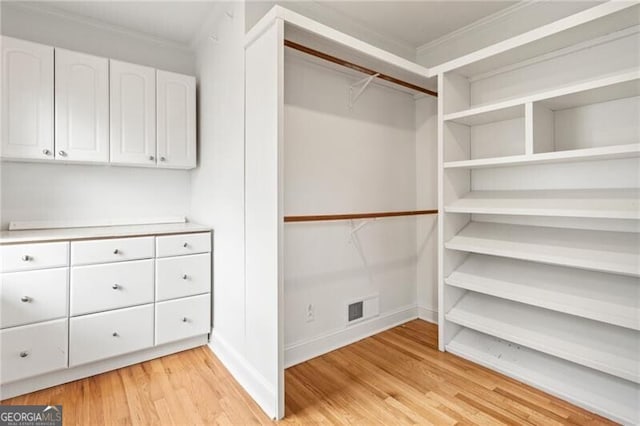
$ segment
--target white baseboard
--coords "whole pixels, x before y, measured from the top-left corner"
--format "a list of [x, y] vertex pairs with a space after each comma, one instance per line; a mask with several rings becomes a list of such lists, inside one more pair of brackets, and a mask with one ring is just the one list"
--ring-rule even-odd
[[295, 365], [332, 351], [388, 329], [418, 318], [418, 311], [416, 305], [411, 305], [378, 316], [366, 321], [321, 335], [305, 341], [293, 343], [285, 347], [285, 368]]
[[69, 382], [92, 376], [127, 366], [135, 364], [207, 344], [207, 335], [202, 335], [183, 340], [162, 345], [127, 354], [122, 355], [75, 367], [68, 368], [21, 380], [0, 385], [0, 400], [6, 399]]
[[418, 313], [418, 318], [425, 321], [435, 324], [439, 323], [438, 322], [438, 312], [425, 307], [419, 306], [417, 307]]
[[256, 402], [271, 419], [275, 419], [279, 418], [278, 407], [278, 390], [273, 386], [257, 371], [250, 365], [246, 359], [221, 336], [214, 329], [211, 336], [211, 341], [209, 345], [215, 354], [238, 382]]

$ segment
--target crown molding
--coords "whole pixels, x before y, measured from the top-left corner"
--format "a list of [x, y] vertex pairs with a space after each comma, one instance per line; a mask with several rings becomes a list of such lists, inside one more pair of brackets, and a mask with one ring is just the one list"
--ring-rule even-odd
[[492, 14], [479, 19], [465, 26], [448, 33], [443, 36], [422, 45], [416, 48], [417, 57], [419, 57], [429, 50], [439, 45], [459, 38], [479, 28], [487, 26], [495, 22], [503, 19], [521, 10], [545, 0], [524, 0], [513, 5], [498, 11]]
[[164, 39], [140, 32], [127, 29], [123, 27], [80, 15], [73, 14], [42, 3], [34, 4], [30, 2], [22, 2], [14, 1], [12, 2], [2, 2], [2, 8], [7, 7], [19, 9], [26, 11], [42, 13], [48, 15], [86, 25], [99, 29], [104, 30], [134, 38], [164, 47], [182, 51], [192, 53], [193, 51], [190, 45]]

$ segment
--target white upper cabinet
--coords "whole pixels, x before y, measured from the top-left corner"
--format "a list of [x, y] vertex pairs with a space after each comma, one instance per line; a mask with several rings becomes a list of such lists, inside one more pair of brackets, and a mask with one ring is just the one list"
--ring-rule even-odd
[[155, 69], [123, 62], [111, 60], [110, 65], [111, 80], [110, 93], [110, 128], [111, 162], [123, 164], [156, 166], [156, 119], [155, 115], [156, 105], [156, 82]]
[[90, 162], [109, 162], [109, 109], [109, 98], [108, 59], [56, 48], [55, 54], [55, 160]]
[[157, 70], [157, 126], [158, 166], [170, 168], [196, 168], [196, 114], [195, 77]]
[[1, 157], [32, 159], [53, 159], [54, 146], [53, 129], [54, 51], [52, 47], [2, 36], [1, 41], [2, 60], [1, 87], [1, 148], [0, 153]]

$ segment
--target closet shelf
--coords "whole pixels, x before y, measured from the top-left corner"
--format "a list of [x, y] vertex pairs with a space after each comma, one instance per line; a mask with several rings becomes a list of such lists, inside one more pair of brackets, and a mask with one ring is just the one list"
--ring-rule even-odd
[[558, 110], [570, 108], [640, 95], [640, 70], [632, 70], [606, 77], [561, 87], [531, 95], [505, 100], [495, 103], [479, 105], [466, 110], [445, 114], [443, 118], [445, 122], [451, 121], [463, 124], [472, 125], [504, 120], [517, 117], [519, 113], [523, 111], [526, 103], [538, 102], [552, 110]]
[[603, 147], [580, 149], [552, 152], [538, 153], [527, 155], [523, 155], [467, 160], [444, 162], [444, 169], [456, 169], [465, 168], [470, 169], [503, 167], [525, 165], [532, 165], [575, 162], [586, 161], [619, 159], [640, 157], [640, 143], [635, 144], [628, 144]]
[[640, 333], [628, 329], [502, 299], [474, 292], [467, 292], [445, 316], [447, 320], [462, 326], [512, 342], [634, 382], [640, 383]]
[[508, 191], [472, 191], [446, 206], [445, 211], [449, 213], [461, 213], [548, 216], [623, 219], [640, 219], [640, 189], [590, 189], [588, 190], [552, 190]]
[[624, 424], [639, 424], [640, 414], [637, 407], [640, 396], [640, 386], [631, 382], [533, 350], [515, 345], [509, 342], [468, 329], [462, 329], [446, 346], [446, 350], [489, 368], [496, 370], [523, 382], [534, 386], [544, 391]]
[[579, 270], [564, 267], [545, 265], [518, 260], [482, 255], [472, 254], [453, 272], [444, 280], [447, 285], [526, 304], [640, 331], [640, 286], [637, 279], [626, 276]]
[[640, 276], [640, 234], [634, 233], [572, 229], [502, 224], [483, 222], [471, 222], [455, 236], [445, 243], [445, 248], [450, 249], [532, 261], [598, 271]]

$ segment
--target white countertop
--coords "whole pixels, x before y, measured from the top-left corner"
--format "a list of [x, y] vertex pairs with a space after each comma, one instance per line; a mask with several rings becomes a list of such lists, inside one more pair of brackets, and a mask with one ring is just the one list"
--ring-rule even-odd
[[119, 226], [91, 227], [49, 229], [6, 231], [0, 231], [0, 245], [24, 243], [66, 241], [109, 238], [162, 235], [203, 232], [211, 231], [211, 228], [193, 223], [172, 223], [168, 224], [129, 225]]

